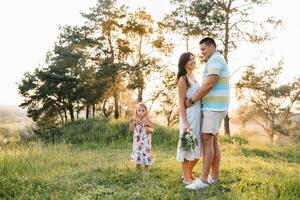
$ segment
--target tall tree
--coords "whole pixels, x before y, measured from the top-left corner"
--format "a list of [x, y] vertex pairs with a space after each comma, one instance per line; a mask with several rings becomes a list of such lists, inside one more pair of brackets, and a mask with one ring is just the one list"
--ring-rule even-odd
[[251, 118], [255, 120], [265, 131], [269, 136], [271, 141], [275, 143], [281, 135], [289, 135], [290, 131], [291, 117], [296, 104], [300, 96], [299, 78], [293, 82], [281, 85], [278, 84], [276, 80], [278, 75], [282, 72], [282, 62], [276, 67], [272, 68], [259, 73], [255, 73], [255, 68], [252, 66], [247, 69], [240, 81], [236, 84], [237, 96], [247, 107], [251, 108], [252, 112]]
[[[205, 24], [207, 25], [212, 24], [209, 28], [209, 35], [217, 39], [222, 42], [223, 50], [223, 54], [225, 59], [229, 64], [229, 52], [236, 48], [240, 42], [261, 43], [272, 38], [271, 35], [271, 31], [281, 25], [283, 21], [278, 20], [273, 17], [269, 17], [264, 20], [260, 21], [255, 20], [254, 15], [254, 9], [259, 7], [264, 6], [269, 3], [268, 0], [218, 0], [214, 1], [202, 0], [197, 0], [193, 2], [195, 14], [199, 18], [199, 22], [202, 22], [206, 20]], [[230, 135], [229, 118], [228, 113], [225, 118], [224, 123], [225, 134]], [[205, 13], [206, 18], [203, 18], [203, 6], [207, 5], [212, 2], [211, 9], [207, 10]]]
[[[277, 20], [273, 17], [270, 17], [262, 21], [255, 20], [254, 15], [254, 9], [258, 7], [263, 6], [269, 3], [268, 0], [218, 0], [214, 1], [206, 0], [170, 0], [171, 4], [176, 6], [175, 10], [173, 11], [165, 17], [163, 24], [171, 30], [176, 33], [185, 37], [187, 50], [189, 49], [189, 40], [195, 36], [210, 36], [215, 38], [221, 42], [225, 60], [229, 63], [229, 53], [238, 46], [238, 42], [244, 42], [259, 43], [271, 39], [270, 31], [277, 27], [282, 23], [281, 20]], [[230, 135], [229, 119], [228, 114], [225, 118], [224, 128], [227, 135]]]
[[85, 89], [81, 95], [82, 98], [80, 102], [79, 101], [76, 108], [77, 112], [77, 116], [84, 107], [86, 108], [86, 118], [88, 118], [92, 115], [90, 111], [92, 107], [92, 113], [94, 117], [95, 113], [95, 106], [103, 94], [103, 89], [105, 88], [101, 83], [100, 85], [100, 80], [96, 78], [96, 74], [98, 67], [92, 61], [93, 58], [92, 51], [89, 50], [95, 46], [94, 42], [89, 36], [90, 31], [88, 27], [84, 26], [80, 27], [72, 26], [65, 26], [60, 28], [61, 29], [60, 40], [69, 45], [73, 47], [75, 52], [80, 52], [84, 61], [80, 69], [81, 71], [80, 76], [81, 84]]
[[175, 73], [168, 70], [165, 70], [163, 75], [162, 84], [163, 87], [153, 92], [153, 94], [150, 100], [154, 101], [158, 100], [159, 102], [159, 109], [155, 111], [156, 114], [161, 115], [165, 118], [167, 123], [167, 127], [171, 127], [177, 123], [179, 119], [179, 110], [178, 99], [177, 82], [176, 75]]
[[[199, 36], [208, 34], [210, 24], [206, 24], [207, 22], [204, 18], [208, 17], [208, 13], [212, 10], [213, 1], [201, 1], [201, 4], [195, 6], [196, 0], [170, 0], [171, 5], [175, 7], [175, 9], [165, 16], [163, 20], [160, 23], [161, 26], [166, 28], [171, 31], [183, 37], [184, 41], [185, 41], [186, 51], [189, 51], [190, 44], [189, 43], [192, 38]], [[199, 15], [199, 11], [201, 11], [201, 15]], [[199, 9], [198, 12], [194, 9]]]
[[173, 44], [167, 41], [163, 34], [163, 33], [152, 18], [144, 9], [139, 9], [138, 11], [129, 14], [126, 23], [124, 27], [124, 32], [127, 36], [131, 50], [130, 54], [131, 58], [128, 62], [130, 63], [129, 72], [129, 79], [130, 81], [128, 87], [131, 89], [138, 89], [138, 100], [139, 102], [143, 100], [143, 93], [146, 86], [145, 80], [149, 77], [152, 73], [160, 71], [161, 67], [160, 61], [163, 55], [168, 55], [172, 52]]
[[19, 91], [22, 96], [25, 97], [24, 102], [20, 105], [28, 108], [29, 115], [35, 121], [42, 117], [46, 119], [47, 116], [60, 116], [62, 122], [67, 121], [67, 110], [69, 113], [70, 119], [74, 120], [75, 105], [82, 99], [84, 88], [82, 83], [81, 74], [85, 62], [84, 55], [72, 40], [67, 40], [63, 37], [67, 35], [67, 31], [62, 31], [62, 32], [55, 45], [53, 51], [48, 53], [46, 60], [46, 66], [41, 69], [37, 69], [31, 74], [27, 72], [19, 85]]
[[126, 41], [120, 40], [120, 36], [122, 33], [122, 29], [124, 25], [124, 20], [126, 16], [127, 12], [127, 8], [125, 6], [117, 7], [116, 4], [116, 0], [98, 0], [96, 7], [91, 8], [89, 14], [81, 14], [88, 20], [86, 23], [89, 28], [90, 32], [90, 36], [94, 41], [95, 46], [94, 51], [97, 52], [94, 59], [99, 67], [113, 67], [111, 68], [119, 67], [117, 72], [111, 75], [112, 86], [111, 88], [113, 92], [114, 104], [114, 114], [115, 118], [119, 118], [119, 97], [118, 84], [122, 84], [122, 77], [119, 72], [121, 68], [119, 64], [117, 64], [123, 62], [122, 58], [127, 56], [127, 49], [120, 45], [121, 42], [126, 43]]

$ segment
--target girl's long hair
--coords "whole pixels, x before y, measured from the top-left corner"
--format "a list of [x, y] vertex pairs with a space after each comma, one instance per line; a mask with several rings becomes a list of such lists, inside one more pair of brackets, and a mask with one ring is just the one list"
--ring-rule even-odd
[[[179, 56], [178, 67], [177, 79], [178, 81], [181, 76], [185, 76], [187, 74], [187, 72], [185, 68], [185, 66], [188, 62], [190, 58], [190, 56], [192, 56], [194, 55], [190, 52], [184, 52], [186, 53], [182, 53], [180, 57]], [[189, 88], [189, 83], [186, 78], [187, 77], [185, 77], [186, 83], [187, 81], [187, 85]]]

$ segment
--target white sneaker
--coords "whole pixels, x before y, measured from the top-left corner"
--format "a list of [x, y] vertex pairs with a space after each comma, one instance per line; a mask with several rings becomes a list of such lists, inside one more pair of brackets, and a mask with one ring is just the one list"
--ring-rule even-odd
[[199, 179], [194, 181], [193, 182], [193, 183], [184, 187], [187, 189], [195, 190], [208, 187], [208, 185], [204, 183]]
[[219, 180], [220, 179], [215, 179], [213, 178], [209, 175], [207, 179], [207, 183], [210, 184], [214, 184], [218, 182]]

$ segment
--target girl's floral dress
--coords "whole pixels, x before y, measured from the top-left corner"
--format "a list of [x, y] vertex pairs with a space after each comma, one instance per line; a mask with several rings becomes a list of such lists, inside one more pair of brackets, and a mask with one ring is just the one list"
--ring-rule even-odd
[[132, 151], [131, 160], [137, 164], [141, 164], [148, 165], [152, 164], [151, 145], [151, 134], [147, 134], [146, 132], [146, 128], [142, 124], [138, 123], [136, 123], [134, 128], [133, 137], [133, 147]]

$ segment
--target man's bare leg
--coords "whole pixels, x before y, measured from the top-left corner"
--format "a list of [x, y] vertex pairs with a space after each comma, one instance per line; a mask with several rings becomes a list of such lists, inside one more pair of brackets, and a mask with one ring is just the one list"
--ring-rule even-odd
[[213, 147], [214, 145], [214, 155], [211, 167], [211, 174], [212, 178], [217, 179], [219, 178], [219, 169], [221, 157], [220, 145], [218, 140], [218, 136], [214, 136]]
[[214, 135], [205, 133], [202, 133], [201, 135], [202, 139], [203, 149], [203, 163], [202, 172], [200, 178], [202, 182], [206, 182], [207, 180], [212, 163], [214, 155], [214, 149], [213, 145], [214, 139]]

